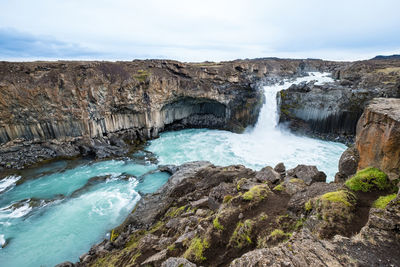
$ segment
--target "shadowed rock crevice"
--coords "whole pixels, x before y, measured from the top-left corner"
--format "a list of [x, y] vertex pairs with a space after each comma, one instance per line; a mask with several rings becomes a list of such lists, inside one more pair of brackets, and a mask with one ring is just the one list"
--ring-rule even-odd
[[220, 102], [208, 99], [198, 99], [189, 97], [185, 97], [168, 104], [164, 105], [161, 111], [164, 117], [165, 130], [192, 128], [208, 128], [219, 129], [224, 128], [229, 118], [230, 113], [226, 106]]

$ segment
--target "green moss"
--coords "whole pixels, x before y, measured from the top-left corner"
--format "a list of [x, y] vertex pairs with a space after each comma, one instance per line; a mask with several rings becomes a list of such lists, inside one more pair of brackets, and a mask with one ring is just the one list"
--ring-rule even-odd
[[300, 218], [302, 219], [297, 220], [295, 226], [294, 225], [294, 230], [298, 230], [303, 227], [303, 225], [306, 219], [304, 218]]
[[113, 229], [111, 232], [110, 236], [110, 240], [111, 242], [117, 239], [119, 235], [119, 233], [118, 233]]
[[278, 185], [273, 188], [273, 190], [278, 191], [282, 191], [286, 188], [282, 185], [284, 184], [282, 183]]
[[137, 253], [132, 257], [130, 262], [132, 263], [136, 263], [135, 262], [141, 255], [141, 253], [139, 252]]
[[209, 248], [209, 244], [207, 240], [202, 240], [202, 239], [198, 237], [194, 237], [196, 238], [193, 238], [188, 249], [185, 252], [183, 256], [185, 258], [189, 260], [197, 261], [198, 262], [206, 260], [206, 259], [203, 254], [204, 254], [205, 249]]
[[286, 233], [282, 230], [280, 229], [276, 229], [270, 233], [269, 238], [271, 241], [278, 240], [285, 240], [289, 239], [292, 235], [291, 233]]
[[340, 202], [350, 207], [351, 206], [354, 204], [352, 199], [350, 199], [350, 192], [343, 190], [339, 190], [341, 191], [330, 192], [325, 194], [321, 196], [321, 200], [323, 200], [333, 202]]
[[138, 80], [140, 82], [144, 82], [148, 79], [149, 75], [149, 72], [144, 70], [138, 70], [137, 74], [134, 75], [134, 78]]
[[229, 242], [229, 246], [235, 247], [237, 248], [241, 248], [247, 245], [252, 243], [251, 234], [253, 226], [253, 221], [249, 219], [243, 222], [239, 221], [231, 237]]
[[254, 186], [248, 191], [243, 194], [243, 199], [249, 201], [253, 200], [256, 201], [260, 201], [264, 199], [268, 194], [268, 186], [264, 184], [260, 185], [258, 185]]
[[224, 227], [219, 223], [218, 216], [213, 220], [213, 225], [215, 229], [220, 230], [224, 230]]
[[227, 203], [231, 201], [233, 197], [234, 196], [227, 194], [229, 195], [225, 195], [223, 201], [223, 203]]
[[260, 214], [260, 220], [263, 221], [267, 219], [268, 219], [268, 215], [263, 212]]
[[171, 245], [166, 248], [170, 251], [174, 251], [176, 248], [174, 244]]
[[368, 192], [372, 189], [376, 188], [380, 190], [384, 190], [389, 188], [390, 186], [387, 175], [383, 172], [376, 168], [370, 167], [359, 171], [351, 178], [345, 182], [346, 187], [354, 191], [359, 191]]
[[299, 183], [304, 184], [304, 181], [300, 179], [296, 178], [292, 178], [291, 180], [290, 178], [290, 183]]
[[131, 233], [129, 241], [126, 243], [125, 247], [131, 249], [132, 249], [137, 247], [139, 242], [144, 235], [147, 234], [147, 231], [143, 230], [137, 230], [139, 231], [135, 231], [132, 235]]
[[159, 221], [148, 231], [151, 233], [153, 233], [161, 229], [162, 229], [163, 225], [164, 227], [164, 222], [160, 221]]
[[310, 200], [306, 202], [305, 205], [305, 209], [307, 212], [311, 210], [312, 210], [313, 207], [312, 204], [311, 200]]
[[170, 217], [171, 218], [176, 217], [180, 215], [185, 211], [186, 207], [187, 206], [182, 206], [178, 208], [176, 207], [171, 207], [165, 215], [166, 217]]
[[246, 178], [241, 178], [238, 182], [236, 187], [238, 192], [239, 190], [240, 192], [241, 186], [248, 180]]
[[396, 198], [397, 195], [395, 194], [396, 193], [385, 196], [382, 196], [377, 199], [373, 204], [373, 206], [374, 208], [385, 209], [389, 202]]

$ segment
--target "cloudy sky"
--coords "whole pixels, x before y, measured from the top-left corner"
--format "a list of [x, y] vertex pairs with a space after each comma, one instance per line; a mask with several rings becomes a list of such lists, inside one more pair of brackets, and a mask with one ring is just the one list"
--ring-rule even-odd
[[0, 60], [77, 59], [130, 60], [137, 58], [167, 58], [185, 61], [226, 60], [241, 58], [272, 57], [317, 58], [340, 60], [366, 59], [378, 54], [400, 54], [400, 0], [338, 0], [334, 1], [310, 0], [139, 0], [0, 0]]

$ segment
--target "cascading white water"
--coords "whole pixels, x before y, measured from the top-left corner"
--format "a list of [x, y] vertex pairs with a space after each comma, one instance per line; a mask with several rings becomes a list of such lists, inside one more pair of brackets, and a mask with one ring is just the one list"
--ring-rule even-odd
[[157, 155], [161, 164], [181, 164], [188, 161], [201, 160], [208, 160], [217, 165], [241, 164], [254, 169], [260, 169], [268, 165], [273, 166], [279, 162], [284, 162], [288, 168], [294, 167], [298, 164], [304, 164], [315, 165], [327, 174], [328, 180], [332, 180], [337, 169], [337, 164], [340, 156], [346, 147], [342, 144], [297, 136], [277, 126], [279, 117], [276, 95], [281, 90], [288, 88], [291, 84], [316, 80], [320, 84], [333, 81], [326, 73], [310, 73], [309, 76], [301, 77], [293, 81], [285, 81], [280, 85], [264, 86], [265, 102], [261, 110], [259, 119], [255, 127], [247, 130], [245, 134], [235, 134], [227, 131], [207, 130], [188, 130], [163, 133], [159, 139], [151, 141], [148, 149]]
[[[123, 221], [140, 197], [137, 192], [149, 193], [153, 192], [167, 181], [169, 174], [153, 172], [157, 167], [149, 163], [139, 163], [128, 160], [110, 160], [88, 164], [84, 162], [72, 168], [66, 168], [67, 162], [57, 162], [27, 172], [31, 174], [9, 176], [0, 181], [0, 266], [18, 267], [23, 266], [50, 266], [67, 260], [78, 261], [78, 256], [89, 250], [91, 245], [100, 241], [108, 231]], [[193, 129], [163, 133], [159, 139], [151, 141], [148, 147], [158, 158], [160, 164], [181, 164], [185, 162], [197, 160], [207, 160], [217, 165], [224, 166], [234, 164], [241, 164], [254, 169], [260, 169], [267, 165], [272, 166], [279, 162], [284, 162], [288, 168], [301, 164], [317, 165], [319, 169], [327, 173], [328, 180], [332, 180], [341, 154], [346, 148], [343, 144], [296, 136], [278, 126], [278, 108], [276, 100], [276, 92], [289, 87], [291, 83], [298, 83], [304, 81], [317, 80], [321, 83], [332, 81], [326, 74], [311, 73], [310, 76], [299, 78], [292, 82], [287, 81], [282, 85], [274, 85], [264, 87], [266, 101], [262, 108], [259, 119], [255, 127], [242, 134], [236, 134], [225, 131], [202, 129]], [[126, 180], [127, 176], [143, 177], [139, 180], [132, 177]]]

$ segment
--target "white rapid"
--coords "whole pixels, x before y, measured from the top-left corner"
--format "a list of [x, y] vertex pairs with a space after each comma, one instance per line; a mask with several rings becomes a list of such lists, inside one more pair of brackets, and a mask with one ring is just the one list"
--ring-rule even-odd
[[160, 138], [152, 141], [148, 149], [157, 155], [161, 164], [181, 164], [186, 161], [197, 160], [208, 160], [218, 165], [241, 164], [254, 169], [260, 169], [268, 165], [272, 166], [283, 161], [288, 168], [294, 167], [298, 164], [304, 164], [315, 165], [327, 174], [329, 181], [333, 180], [334, 175], [337, 171], [337, 166], [340, 155], [346, 148], [343, 144], [318, 140], [306, 137], [297, 136], [278, 126], [279, 117], [276, 96], [278, 91], [288, 88], [291, 84], [315, 80], [320, 84], [333, 81], [326, 73], [310, 73], [309, 76], [298, 78], [293, 81], [285, 81], [280, 85], [264, 86], [265, 102], [262, 108], [259, 119], [255, 127], [249, 129], [243, 134], [235, 134], [227, 131], [209, 130], [202, 129], [197, 131], [193, 129], [174, 132], [163, 133]]
[[[90, 246], [102, 240], [112, 228], [120, 224], [132, 209], [140, 197], [138, 192], [147, 193], [154, 192], [168, 180], [169, 174], [156, 172], [157, 166], [150, 162], [146, 152], [139, 151], [130, 159], [95, 162], [80, 161], [75, 164], [65, 161], [59, 161], [15, 175], [11, 175], [0, 180], [0, 266], [14, 267], [27, 266], [51, 266], [64, 261], [78, 261], [78, 257], [89, 250]], [[234, 164], [241, 164], [254, 169], [260, 169], [267, 165], [273, 166], [279, 162], [284, 162], [289, 169], [299, 164], [315, 165], [327, 174], [328, 180], [332, 180], [341, 154], [346, 148], [343, 144], [296, 136], [279, 127], [276, 97], [277, 92], [288, 87], [293, 83], [316, 80], [320, 83], [332, 81], [326, 74], [311, 73], [310, 76], [299, 78], [291, 82], [287, 81], [283, 84], [264, 87], [266, 102], [263, 107], [258, 122], [254, 128], [249, 129], [243, 134], [236, 134], [225, 131], [202, 129], [193, 129], [163, 133], [160, 138], [150, 142], [147, 148], [157, 156], [160, 164], [181, 164], [185, 162], [197, 160], [208, 160], [217, 165], [224, 166]]]

